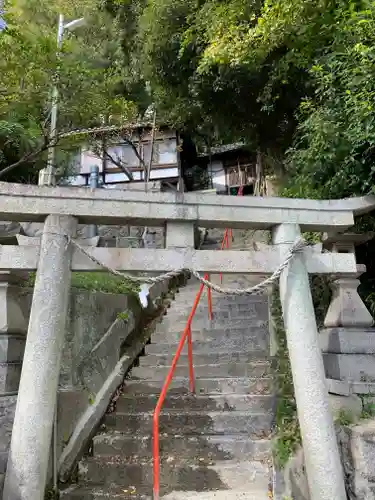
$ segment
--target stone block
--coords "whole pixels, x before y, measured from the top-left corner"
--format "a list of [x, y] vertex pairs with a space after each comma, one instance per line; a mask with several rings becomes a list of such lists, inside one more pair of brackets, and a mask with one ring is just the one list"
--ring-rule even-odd
[[67, 327], [62, 359], [62, 363], [60, 375], [60, 387], [82, 387], [82, 366], [85, 360], [90, 358], [90, 354], [95, 345], [100, 341], [116, 319], [118, 314], [127, 310], [129, 306], [129, 298], [124, 295], [117, 295], [90, 291], [71, 289]]
[[[17, 235], [17, 239], [18, 245], [23, 246], [40, 246], [41, 242], [42, 236], [33, 236]], [[84, 247], [97, 247], [99, 242], [99, 236], [94, 236], [92, 237], [84, 238], [76, 240], [78, 244]]]
[[0, 274], [0, 395], [16, 394], [18, 390], [24, 352], [29, 313], [29, 305], [24, 295], [25, 289], [16, 285], [23, 279], [20, 276], [5, 272]]
[[[375, 500], [375, 420], [369, 420], [347, 427], [341, 427], [337, 426], [336, 431], [345, 477], [346, 492], [348, 496], [348, 500]], [[310, 500], [304, 462], [303, 452], [301, 449], [290, 460], [286, 467], [284, 476], [286, 485], [285, 496], [294, 500]]]
[[22, 362], [24, 352], [26, 339], [24, 335], [8, 334], [0, 334], [0, 363], [13, 362]]
[[80, 374], [80, 380], [83, 388], [87, 390], [90, 394], [94, 395], [98, 393], [105, 380], [105, 374], [103, 370], [99, 359], [95, 357], [88, 357], [82, 367], [82, 371]]
[[23, 222], [22, 224], [21, 222], [22, 233], [27, 236], [34, 237], [41, 236], [43, 232], [43, 223], [37, 223]]
[[284, 473], [285, 489], [286, 487], [284, 498], [291, 498], [294, 500], [310, 500], [310, 496], [306, 473], [303, 450], [299, 449], [294, 456], [290, 459], [285, 468]]
[[361, 416], [363, 406], [362, 401], [360, 397], [356, 395], [344, 396], [329, 394], [329, 403], [331, 411], [333, 415], [334, 419], [338, 418], [342, 412], [351, 417], [353, 423], [358, 421]]
[[327, 378], [326, 380], [327, 384], [328, 391], [330, 394], [344, 396], [348, 396], [352, 394], [352, 388], [349, 382]]
[[0, 332], [10, 333], [11, 332], [19, 334], [27, 332], [28, 324], [28, 311], [26, 307], [26, 310], [22, 299], [23, 289], [19, 287], [11, 285], [5, 282], [0, 282]]
[[325, 328], [320, 332], [319, 341], [323, 353], [352, 354], [375, 354], [375, 329], [371, 328], [352, 328], [338, 327], [336, 328]]
[[374, 490], [375, 472], [375, 421], [364, 421], [358, 425], [342, 428], [338, 430], [338, 437], [347, 484], [347, 489], [349, 500], [375, 500]]
[[17, 244], [16, 235], [23, 231], [22, 230], [21, 224], [17, 222], [10, 222], [2, 221], [0, 224], [0, 242], [3, 246], [3, 244], [8, 244], [13, 245]]
[[116, 184], [112, 184], [109, 186], [113, 189], [128, 191], [151, 192], [161, 192], [161, 182], [153, 180], [148, 183], [142, 182], [131, 182], [124, 184], [125, 183]]
[[17, 396], [0, 396], [0, 468], [1, 473], [4, 469], [4, 463], [6, 464], [6, 455], [10, 443], [13, 423], [15, 411], [17, 400]]
[[353, 439], [352, 448], [353, 458], [355, 461], [363, 466], [362, 473], [364, 477], [372, 482], [375, 482], [375, 423], [372, 419], [364, 422], [360, 425], [352, 429], [352, 441]]
[[7, 363], [0, 363], [0, 395], [15, 394], [18, 392], [19, 384], [21, 375], [22, 367], [22, 362], [11, 363], [5, 362]]
[[195, 248], [195, 227], [193, 223], [189, 222], [180, 222], [168, 221], [166, 224], [166, 248]]
[[375, 355], [349, 354], [338, 354], [324, 353], [323, 359], [327, 378], [351, 381], [375, 381]]
[[[98, 227], [98, 231], [101, 243], [108, 247], [129, 248], [136, 248], [140, 247], [142, 241], [142, 237], [145, 227], [141, 226], [130, 226], [126, 225], [122, 226], [118, 226], [109, 225], [111, 226], [102, 225]], [[147, 247], [156, 248], [164, 248], [164, 228], [160, 227], [148, 227], [147, 238], [148, 242]]]
[[353, 233], [348, 232], [344, 233], [334, 233], [330, 234], [326, 233], [324, 234], [322, 239], [325, 250], [326, 248], [328, 251], [343, 252], [355, 252], [355, 247], [373, 239], [375, 235], [375, 233], [371, 232], [367, 233]]
[[87, 389], [93, 395], [98, 393], [118, 362], [128, 335], [134, 330], [138, 321], [130, 310], [128, 320], [116, 319], [102, 338], [93, 348], [89, 354], [83, 359], [81, 364], [76, 368], [79, 374], [81, 386]]
[[58, 395], [57, 412], [57, 419], [58, 423], [57, 430], [57, 440], [58, 444], [57, 451], [57, 456], [60, 456], [61, 452], [73, 433], [77, 422], [86, 409], [88, 404], [92, 403], [92, 395], [87, 391], [81, 389], [79, 390], [66, 388], [64, 389], [59, 389]]
[[4, 483], [8, 457], [8, 450], [10, 443], [15, 411], [17, 400], [17, 396], [0, 396], [0, 496], [2, 499], [2, 494]]

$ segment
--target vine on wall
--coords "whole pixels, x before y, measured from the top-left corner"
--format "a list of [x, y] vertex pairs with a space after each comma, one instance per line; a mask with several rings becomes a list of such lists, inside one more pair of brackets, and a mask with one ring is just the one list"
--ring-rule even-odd
[[277, 344], [277, 352], [274, 361], [274, 375], [277, 403], [276, 407], [275, 424], [273, 444], [275, 461], [278, 468], [283, 468], [301, 443], [301, 438], [297, 413], [293, 382], [288, 351], [279, 293], [279, 287], [275, 285], [271, 298], [271, 314], [275, 336]]

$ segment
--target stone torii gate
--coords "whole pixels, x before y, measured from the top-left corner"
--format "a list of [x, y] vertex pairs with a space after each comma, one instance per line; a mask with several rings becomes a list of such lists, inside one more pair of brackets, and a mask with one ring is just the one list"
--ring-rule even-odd
[[[45, 187], [0, 183], [0, 219], [21, 222], [45, 222], [40, 246], [4, 246], [0, 248], [0, 271], [37, 271], [35, 286], [4, 491], [4, 500], [40, 500], [44, 498], [62, 347], [64, 339], [71, 271], [98, 271], [103, 270], [69, 242], [76, 237], [77, 224], [166, 226], [165, 249], [88, 248], [87, 253], [108, 267], [127, 272], [159, 273], [183, 269], [192, 269], [199, 272], [270, 275], [277, 269], [303, 231], [341, 233], [354, 224], [354, 216], [374, 209], [375, 201], [373, 197], [328, 201], [301, 200], [278, 198], [208, 196], [191, 193], [148, 193], [75, 188]], [[310, 490], [312, 500], [342, 500], [346, 498], [343, 475], [332, 418], [329, 409], [325, 375], [307, 274], [355, 275], [357, 271], [354, 253], [321, 253], [309, 247], [303, 251], [296, 254], [282, 274], [280, 282], [281, 298]], [[270, 229], [273, 233], [273, 245], [261, 251], [203, 251], [194, 249], [194, 230], [196, 226], [209, 228]]]

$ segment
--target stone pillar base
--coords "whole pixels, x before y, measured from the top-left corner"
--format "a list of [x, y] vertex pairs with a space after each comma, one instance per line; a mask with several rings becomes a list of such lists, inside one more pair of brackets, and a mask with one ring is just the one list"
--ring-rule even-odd
[[22, 301], [22, 295], [23, 289], [9, 283], [20, 278], [3, 273], [0, 277], [0, 396], [5, 395], [7, 396], [17, 394], [22, 366], [22, 362], [25, 345], [27, 326], [27, 316], [28, 318], [27, 304]]
[[375, 330], [371, 328], [351, 328], [340, 327], [336, 328], [327, 328], [321, 331], [320, 338], [320, 345], [322, 349], [325, 368], [327, 378], [345, 381], [368, 382], [375, 382]]
[[2, 492], [5, 474], [15, 412], [25, 346], [29, 312], [29, 305], [26, 296], [24, 295], [25, 289], [18, 286], [23, 279], [22, 275], [3, 271], [0, 275], [0, 497]]

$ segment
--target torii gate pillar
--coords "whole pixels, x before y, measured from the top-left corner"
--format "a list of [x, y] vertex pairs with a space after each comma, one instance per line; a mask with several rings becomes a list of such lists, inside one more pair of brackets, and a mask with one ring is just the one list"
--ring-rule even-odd
[[71, 276], [71, 262], [72, 248], [67, 237], [75, 237], [77, 222], [75, 218], [70, 216], [49, 215], [45, 222], [40, 248], [40, 253], [28, 330], [28, 336], [26, 345], [10, 449], [3, 496], [3, 500], [43, 500], [45, 492], [54, 414], [55, 410], [60, 369], [61, 356], [64, 340]]
[[[333, 421], [328, 402], [328, 393], [322, 356], [308, 276], [303, 253], [297, 253], [291, 261], [288, 267], [282, 274], [280, 280], [280, 295], [294, 385], [297, 408], [301, 432], [311, 500], [346, 500], [346, 496], [344, 478]], [[273, 232], [273, 243], [279, 247], [282, 254], [286, 254], [289, 249], [301, 237], [299, 225], [294, 224], [281, 224]]]

